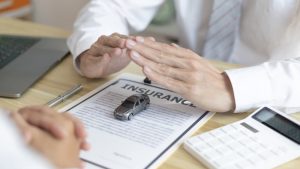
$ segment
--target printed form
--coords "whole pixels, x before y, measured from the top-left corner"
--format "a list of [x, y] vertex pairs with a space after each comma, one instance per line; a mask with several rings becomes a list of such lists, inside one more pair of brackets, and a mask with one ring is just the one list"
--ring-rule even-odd
[[[83, 121], [88, 133], [88, 139], [92, 147], [90, 151], [81, 153], [81, 159], [87, 162], [87, 168], [102, 168], [125, 169], [155, 168], [171, 153], [178, 148], [185, 138], [189, 136], [209, 119], [214, 114], [200, 109], [196, 107], [190, 102], [173, 92], [158, 86], [143, 83], [143, 78], [135, 75], [125, 74], [96, 89], [90, 93], [64, 108], [62, 111], [68, 111]], [[113, 111], [117, 107], [129, 96], [135, 94], [143, 94], [147, 94], [150, 99], [150, 106], [145, 110], [134, 116], [132, 120], [128, 121], [121, 121], [114, 118]]]

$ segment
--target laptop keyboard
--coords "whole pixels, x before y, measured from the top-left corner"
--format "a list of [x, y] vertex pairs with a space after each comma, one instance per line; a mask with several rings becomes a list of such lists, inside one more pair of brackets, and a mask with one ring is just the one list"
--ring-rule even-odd
[[26, 51], [40, 40], [41, 39], [35, 38], [27, 38], [7, 36], [0, 36], [0, 69], [1, 69], [19, 56]]

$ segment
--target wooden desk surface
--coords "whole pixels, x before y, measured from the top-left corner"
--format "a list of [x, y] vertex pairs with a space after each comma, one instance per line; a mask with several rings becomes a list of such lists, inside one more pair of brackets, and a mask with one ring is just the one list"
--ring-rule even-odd
[[[67, 101], [54, 108], [58, 109], [64, 106], [78, 98], [112, 78], [119, 74], [112, 75], [108, 78], [102, 79], [87, 79], [82, 77], [76, 73], [72, 66], [72, 59], [70, 55], [53, 69], [46, 74], [43, 78], [30, 88], [21, 98], [15, 99], [0, 98], [0, 107], [15, 110], [21, 107], [29, 105], [37, 105], [44, 104], [61, 93], [68, 89], [76, 83], [80, 83], [84, 85], [84, 89]], [[13, 20], [0, 18], [0, 34], [8, 34], [29, 35], [36, 36], [59, 37], [67, 37], [70, 33], [63, 30], [50, 27], [17, 20]], [[201, 163], [196, 160], [185, 151], [182, 146], [168, 159], [158, 168], [171, 169], [200, 169], [205, 168]], [[198, 134], [230, 123], [241, 119], [247, 116], [249, 114], [245, 113], [243, 114], [217, 114], [207, 123], [194, 134]], [[131, 64], [119, 73], [126, 72], [142, 75], [141, 70], [135, 64]], [[277, 168], [288, 169], [292, 169], [299, 168], [300, 164], [299, 158]], [[221, 62], [213, 62], [219, 69], [226, 69], [235, 67], [235, 65], [228, 64]], [[300, 121], [300, 113], [292, 115]]]

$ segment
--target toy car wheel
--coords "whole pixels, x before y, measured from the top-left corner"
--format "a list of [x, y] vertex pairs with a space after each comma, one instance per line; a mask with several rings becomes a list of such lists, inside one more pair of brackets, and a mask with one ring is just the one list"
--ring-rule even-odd
[[145, 110], [149, 108], [150, 103], [147, 103], [144, 109]]
[[128, 117], [128, 120], [131, 120], [133, 116], [131, 113]]

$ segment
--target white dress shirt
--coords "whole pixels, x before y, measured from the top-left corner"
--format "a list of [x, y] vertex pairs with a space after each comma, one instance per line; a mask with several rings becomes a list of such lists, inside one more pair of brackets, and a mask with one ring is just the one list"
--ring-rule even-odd
[[[216, 59], [244, 65], [249, 67], [226, 71], [232, 84], [236, 106], [235, 112], [242, 112], [265, 105], [270, 105], [287, 112], [293, 112], [300, 111], [300, 4], [299, 0], [242, 0], [242, 7], [239, 28], [236, 32], [236, 38], [231, 55], [225, 58], [219, 58], [211, 57], [208, 59]], [[69, 39], [68, 44], [75, 59], [79, 54], [88, 49], [97, 39], [100, 35], [109, 35], [115, 32], [126, 34], [144, 30], [151, 20], [161, 4], [164, 0], [111, 0], [107, 1], [95, 0], [91, 0], [82, 10], [75, 24], [73, 33]], [[177, 14], [177, 19], [178, 27], [180, 31], [179, 35], [180, 45], [191, 49], [201, 55], [208, 29], [209, 18], [213, 2], [212, 0], [174, 0]]]

